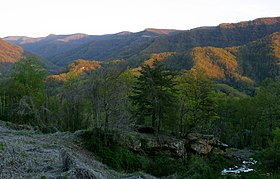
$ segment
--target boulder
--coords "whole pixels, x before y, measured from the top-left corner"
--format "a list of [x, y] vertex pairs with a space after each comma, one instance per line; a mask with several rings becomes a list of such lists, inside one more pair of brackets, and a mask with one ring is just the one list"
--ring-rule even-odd
[[229, 146], [228, 145], [223, 143], [216, 138], [212, 135], [205, 135], [197, 133], [191, 133], [187, 135], [186, 139], [188, 142], [187, 146], [188, 144], [192, 150], [196, 153], [201, 154], [207, 154], [212, 153], [219, 154], [223, 154], [225, 153], [225, 149]]
[[211, 152], [213, 148], [214, 147], [210, 145], [206, 142], [208, 141], [203, 140], [199, 140], [195, 142], [190, 145], [193, 150], [200, 154], [207, 154]]

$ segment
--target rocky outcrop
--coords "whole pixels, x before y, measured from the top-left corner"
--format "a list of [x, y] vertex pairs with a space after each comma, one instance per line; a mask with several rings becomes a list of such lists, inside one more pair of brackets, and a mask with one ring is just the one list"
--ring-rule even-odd
[[220, 141], [212, 135], [205, 135], [197, 133], [192, 133], [188, 134], [185, 138], [177, 138], [173, 136], [164, 135], [160, 135], [156, 137], [154, 134], [150, 134], [135, 132], [134, 131], [128, 132], [124, 132], [118, 131], [120, 132], [116, 132], [110, 136], [110, 140], [116, 144], [120, 146], [126, 147], [134, 151], [138, 152], [142, 150], [148, 153], [159, 151], [168, 151], [171, 155], [183, 158], [187, 156], [188, 153], [207, 154], [211, 153], [220, 154], [224, 154], [225, 150], [228, 146]]
[[187, 135], [187, 139], [189, 147], [196, 153], [201, 154], [207, 154], [212, 153], [219, 154], [223, 154], [225, 153], [225, 149], [229, 146], [228, 145], [223, 143], [216, 138], [212, 135], [204, 135], [197, 133], [191, 133]]
[[152, 153], [158, 151], [163, 151], [170, 152], [170, 154], [175, 155], [180, 157], [184, 157], [187, 153], [185, 145], [186, 144], [186, 140], [182, 139], [178, 139], [171, 136], [163, 135], [159, 135], [157, 138], [155, 135], [151, 134], [145, 134], [137, 132], [118, 132], [109, 136], [111, 141], [117, 145], [129, 148], [130, 150], [138, 152], [142, 150], [144, 150], [148, 153]]

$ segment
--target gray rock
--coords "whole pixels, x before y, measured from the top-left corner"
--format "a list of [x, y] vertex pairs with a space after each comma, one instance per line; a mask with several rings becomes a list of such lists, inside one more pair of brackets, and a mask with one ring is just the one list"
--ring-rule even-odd
[[188, 144], [193, 151], [199, 154], [207, 154], [212, 153], [219, 154], [223, 154], [225, 153], [225, 149], [229, 146], [216, 139], [213, 135], [204, 135], [197, 133], [191, 133], [187, 135], [186, 139], [188, 142]]

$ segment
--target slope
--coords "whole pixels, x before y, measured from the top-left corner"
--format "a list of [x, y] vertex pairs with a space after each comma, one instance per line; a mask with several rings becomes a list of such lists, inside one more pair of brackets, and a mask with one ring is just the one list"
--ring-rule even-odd
[[22, 58], [23, 56], [24, 50], [22, 48], [12, 44], [0, 39], [0, 62], [3, 63], [12, 63], [16, 62]]
[[58, 65], [63, 66], [72, 62], [73, 60], [82, 58], [83, 59], [93, 59], [104, 60], [109, 59], [124, 58], [126, 59], [134, 55], [137, 55], [151, 43], [154, 38], [161, 36], [166, 36], [175, 34], [180, 32], [176, 30], [160, 29], [147, 29], [137, 33], [119, 33], [114, 35], [107, 39], [97, 40], [87, 44], [81, 46], [75, 49], [59, 54], [49, 59], [53, 62]]
[[22, 48], [12, 44], [4, 41], [0, 39], [0, 78], [6, 77], [7, 76], [9, 72], [12, 67], [12, 64], [20, 60], [23, 56], [24, 51]]
[[50, 34], [50, 35], [45, 37], [33, 38], [21, 36], [12, 36], [4, 38], [4, 40], [15, 44], [20, 46], [25, 50], [34, 53], [47, 59], [57, 54], [62, 53], [65, 51], [70, 50], [76, 48], [81, 45], [88, 43], [94, 40], [97, 40], [104, 39], [111, 36], [110, 35], [96, 36], [92, 36], [85, 34], [60, 35], [56, 35]]
[[76, 60], [70, 64], [68, 66], [65, 70], [65, 72], [59, 74], [53, 75], [48, 76], [47, 79], [48, 82], [62, 82], [67, 80], [70, 78], [74, 77], [78, 77], [86, 73], [97, 69], [100, 68], [100, 67], [102, 63], [97, 61], [91, 60], [86, 60], [78, 59], [80, 60]]
[[25, 51], [20, 47], [5, 41], [0, 39], [0, 76], [2, 77], [7, 75], [11, 69], [13, 64], [16, 62], [17, 62], [22, 59], [29, 57], [33, 57], [37, 59], [41, 65], [49, 71], [52, 72], [57, 70], [58, 69], [55, 65], [48, 61], [31, 53]]
[[[209, 47], [196, 47], [186, 51], [173, 53], [171, 55], [167, 55], [169, 53], [158, 53], [160, 54], [166, 54], [161, 56], [160, 62], [161, 61], [174, 70], [192, 70], [194, 73], [198, 71], [205, 73], [209, 77], [216, 80], [225, 82], [233, 85], [236, 83], [258, 84], [268, 78], [274, 79], [280, 75], [280, 32], [276, 32], [272, 34], [241, 46], [221, 48], [207, 46]], [[151, 63], [154, 55], [152, 55], [145, 63]]]
[[133, 33], [125, 31], [116, 34], [100, 35], [75, 34], [69, 35], [54, 35], [52, 34], [46, 37], [33, 38], [21, 36], [10, 36], [3, 39], [7, 41], [15, 44], [21, 46], [25, 50], [29, 51], [45, 58], [59, 65], [63, 66], [68, 64], [72, 62], [73, 60], [82, 58], [83, 59], [107, 59], [113, 57], [124, 57], [131, 56], [131, 54], [136, 54], [140, 51], [144, 49], [148, 44], [144, 43], [150, 43], [150, 39], [159, 36], [165, 36], [171, 34], [175, 34], [180, 31], [169, 29], [155, 29], [149, 28], [142, 32], [137, 33]]
[[156, 38], [142, 53], [156, 53], [170, 51], [177, 51], [175, 52], [185, 51], [194, 47], [206, 47], [204, 46], [222, 47], [237, 46], [246, 44], [250, 42], [271, 34], [275, 32], [280, 31], [280, 17], [275, 17], [271, 18], [262, 18], [251, 21], [247, 21], [238, 23], [228, 24], [221, 24], [216, 27], [203, 27], [194, 29], [176, 34], [172, 36]]
[[233, 24], [221, 24], [216, 27], [202, 27], [186, 31], [178, 31], [154, 29], [147, 29], [144, 31], [136, 33], [125, 33], [125, 35], [119, 36], [115, 36], [109, 39], [96, 41], [84, 45], [73, 50], [62, 53], [53, 57], [52, 61], [60, 65], [65, 65], [76, 59], [82, 58], [85, 59], [97, 59], [101, 60], [119, 58], [127, 59], [135, 55], [148, 54], [166, 52], [184, 52], [196, 47], [204, 47], [211, 46], [220, 48], [244, 45], [248, 43], [264, 37], [280, 30], [280, 17], [275, 17], [273, 18], [262, 18], [251, 21], [247, 21]]
[[267, 78], [271, 78], [273, 79], [280, 75], [280, 70], [279, 66], [280, 58], [280, 32], [277, 32], [263, 38], [247, 44], [238, 48], [236, 55], [239, 60], [240, 66], [239, 70], [241, 74], [248, 76], [258, 82], [261, 82]]

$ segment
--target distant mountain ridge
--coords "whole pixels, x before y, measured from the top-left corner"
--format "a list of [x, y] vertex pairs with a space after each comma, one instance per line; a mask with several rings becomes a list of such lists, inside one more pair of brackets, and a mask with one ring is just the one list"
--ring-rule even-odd
[[126, 31], [114, 34], [95, 36], [84, 34], [60, 35], [50, 35], [46, 37], [39, 38], [17, 37], [8, 37], [3, 39], [19, 45], [24, 49], [41, 56], [60, 66], [65, 66], [77, 59], [87, 59], [102, 60], [100, 61], [111, 59], [128, 59], [133, 56], [137, 56], [145, 54], [149, 54], [167, 52], [184, 52], [192, 49], [196, 47], [210, 47], [221, 48], [237, 46], [242, 46], [251, 42], [256, 41], [267, 36], [280, 31], [280, 17], [272, 17], [270, 18], [261, 18], [251, 21], [247, 21], [236, 23], [224, 23], [214, 27], [199, 27], [194, 29], [182, 31], [167, 29], [160, 29], [148, 28], [143, 31], [134, 33]]
[[10, 36], [3, 38], [5, 41], [13, 43], [20, 46], [24, 49], [31, 52], [43, 57], [51, 61], [61, 65], [65, 65], [70, 62], [77, 59], [75, 59], [77, 55], [74, 55], [75, 57], [67, 59], [67, 63], [63, 62], [56, 58], [60, 58], [60, 55], [66, 53], [66, 54], [70, 52], [73, 53], [73, 50], [76, 51], [78, 47], [100, 41], [112, 40], [114, 42], [108, 42], [115, 46], [115, 42], [121, 39], [131, 39], [132, 36], [136, 36], [145, 40], [142, 41], [149, 41], [148, 37], [149, 38], [153, 38], [158, 36], [163, 35], [173, 34], [177, 32], [177, 30], [169, 29], [154, 29], [150, 28], [143, 31], [140, 36], [136, 33], [125, 31], [116, 34], [96, 35], [91, 35], [79, 33], [75, 34], [67, 35], [57, 35], [51, 34], [45, 37], [34, 38], [22, 36]]
[[126, 59], [134, 55], [139, 55], [141, 51], [147, 47], [151, 43], [153, 39], [162, 36], [166, 36], [175, 34], [181, 31], [162, 29], [157, 30], [153, 29], [147, 29], [141, 32], [133, 33], [126, 33], [121, 35], [117, 34], [107, 39], [97, 40], [91, 42], [78, 47], [72, 50], [67, 51], [54, 56], [50, 60], [54, 63], [60, 66], [64, 66], [72, 62], [77, 59], [95, 59], [99, 60], [116, 59]]
[[254, 41], [258, 39], [276, 32], [280, 31], [280, 17], [275, 17], [271, 18], [261, 18], [251, 21], [243, 21], [245, 22], [226, 24], [226, 23], [218, 25], [217, 27], [209, 27], [197, 28], [179, 33], [172, 36], [156, 38], [147, 48], [143, 50], [143, 53], [158, 53], [163, 52], [174, 51], [178, 52], [180, 51], [184, 51], [191, 48], [200, 46], [201, 47], [211, 46], [218, 47], [224, 47], [244, 45], [245, 44]]
[[6, 41], [20, 46], [27, 51], [31, 52], [48, 59], [50, 57], [56, 55], [54, 54], [62, 53], [65, 51], [73, 49], [80, 46], [81, 45], [88, 43], [94, 40], [103, 39], [104, 39], [110, 36], [111, 35], [96, 36], [92, 36], [85, 34], [84, 34], [78, 33], [80, 34], [64, 35], [57, 35], [51, 34], [45, 37], [34, 38], [21, 36], [11, 36], [3, 38]]

